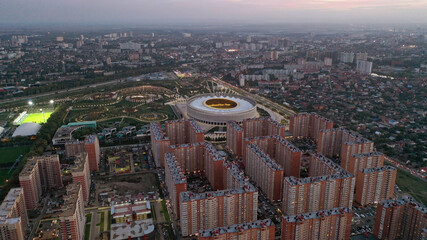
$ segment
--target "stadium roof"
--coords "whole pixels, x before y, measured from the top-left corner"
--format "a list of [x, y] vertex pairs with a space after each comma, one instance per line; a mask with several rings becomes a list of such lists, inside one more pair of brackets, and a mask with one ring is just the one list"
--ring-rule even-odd
[[22, 124], [17, 128], [16, 129], [12, 136], [12, 137], [23, 136], [32, 136], [37, 134], [41, 127], [41, 125], [40, 124], [28, 122], [29, 123], [24, 123]]

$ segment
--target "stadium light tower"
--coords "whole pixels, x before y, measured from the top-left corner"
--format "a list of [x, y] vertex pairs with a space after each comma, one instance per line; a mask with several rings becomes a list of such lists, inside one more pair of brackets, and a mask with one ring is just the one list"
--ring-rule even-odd
[[43, 109], [40, 109], [40, 113], [41, 112], [43, 117], [43, 121], [46, 122], [46, 121]]
[[53, 110], [54, 110], [54, 101], [52, 98], [49, 102]]

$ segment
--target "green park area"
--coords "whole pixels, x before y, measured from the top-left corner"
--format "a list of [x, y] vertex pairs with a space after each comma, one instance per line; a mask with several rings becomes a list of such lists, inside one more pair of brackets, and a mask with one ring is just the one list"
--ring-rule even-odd
[[396, 183], [402, 191], [409, 194], [416, 199], [416, 200], [425, 205], [427, 205], [427, 183], [424, 181], [402, 170], [398, 169], [398, 175], [397, 173]]
[[29, 152], [30, 150], [30, 146], [17, 146], [13, 147], [4, 147], [0, 148], [0, 185], [4, 185], [2, 184], [8, 179], [9, 179], [13, 172], [13, 170], [8, 174], [10, 168], [18, 157], [22, 154], [23, 156]]

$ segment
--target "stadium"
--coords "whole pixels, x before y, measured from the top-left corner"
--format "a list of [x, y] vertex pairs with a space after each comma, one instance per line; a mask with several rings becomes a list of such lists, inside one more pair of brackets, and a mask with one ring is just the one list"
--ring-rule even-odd
[[209, 94], [203, 94], [194, 96], [188, 99], [187, 104], [187, 115], [191, 118], [193, 118], [200, 123], [215, 126], [225, 126], [228, 121], [236, 121], [240, 123], [245, 119], [259, 117], [256, 106], [256, 102], [251, 98], [245, 96], [223, 93], [211, 93]]

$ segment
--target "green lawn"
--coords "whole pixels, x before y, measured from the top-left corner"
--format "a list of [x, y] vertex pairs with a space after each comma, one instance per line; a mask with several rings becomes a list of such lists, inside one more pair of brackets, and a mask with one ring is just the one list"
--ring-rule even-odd
[[100, 213], [101, 217], [100, 223], [97, 224], [97, 226], [100, 226], [100, 232], [103, 232], [104, 230], [105, 213], [103, 212]]
[[90, 213], [86, 215], [86, 219], [85, 232], [85, 240], [89, 240], [90, 230], [91, 226], [90, 221], [91, 223], [92, 213], [91, 215]]
[[[22, 153], [23, 156], [29, 152], [30, 150], [30, 146], [18, 146], [16, 147], [8, 147], [0, 148], [0, 163], [10, 163], [11, 167], [13, 163]], [[0, 186], [3, 185], [6, 180], [10, 178], [15, 169], [10, 172], [8, 175], [9, 167], [5, 167], [2, 169], [0, 169]]]
[[151, 204], [151, 209], [154, 221], [155, 220], [157, 220], [157, 218], [155, 209], [154, 204]]
[[91, 226], [90, 224], [86, 224], [85, 227], [85, 235], [84, 239], [86, 240], [90, 240], [90, 230]]
[[12, 175], [13, 171], [10, 172], [10, 174], [7, 174], [9, 170], [7, 169], [3, 169], [1, 170], [0, 171], [0, 186], [4, 184], [6, 180], [10, 178]]
[[15, 147], [4, 147], [0, 148], [0, 154], [1, 158], [0, 159], [0, 163], [14, 162], [21, 154], [23, 155], [27, 154], [30, 150], [30, 146], [17, 146]]
[[23, 123], [31, 122], [36, 123], [44, 123], [48, 120], [50, 116], [53, 112], [45, 112], [43, 113], [32, 113], [27, 116], [22, 122]]
[[402, 170], [398, 169], [398, 173], [396, 179], [396, 183], [402, 191], [408, 193], [418, 201], [423, 204], [427, 206], [427, 183], [418, 178], [413, 176], [406, 172]]
[[170, 220], [166, 205], [165, 201], [163, 199], [162, 202], [162, 211], [165, 217], [166, 222], [170, 224]]
[[111, 229], [111, 219], [112, 221], [111, 217], [112, 219], [111, 215], [111, 211], [108, 211], [108, 215], [107, 230], [110, 231]]

